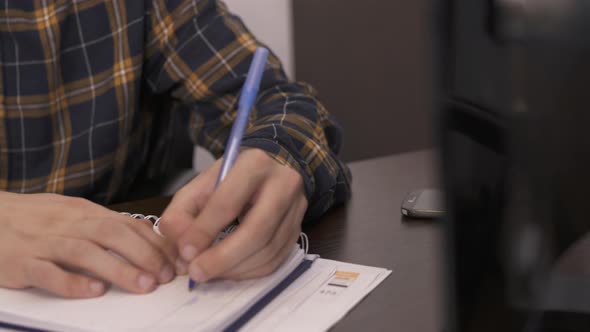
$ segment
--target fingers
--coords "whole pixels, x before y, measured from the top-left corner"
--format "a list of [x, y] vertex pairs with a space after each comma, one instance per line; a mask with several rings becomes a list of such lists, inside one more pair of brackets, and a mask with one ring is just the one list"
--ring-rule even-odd
[[297, 187], [285, 186], [282, 182], [283, 178], [277, 178], [277, 183], [270, 183], [262, 188], [259, 197], [238, 228], [222, 242], [205, 251], [190, 264], [189, 273], [194, 280], [202, 282], [219, 277], [242, 262], [249, 260], [252, 255], [256, 255], [249, 264], [260, 265], [271, 261], [287, 241], [292, 244], [293, 234], [298, 234], [296, 227], [301, 221], [300, 216], [289, 215], [292, 206], [298, 207], [299, 202], [296, 195]]
[[282, 226], [278, 231], [274, 238], [268, 246], [249, 258], [223, 274], [223, 278], [238, 280], [261, 277], [274, 272], [290, 254], [301, 233], [301, 222], [307, 208], [307, 202], [305, 198], [301, 198], [298, 204], [294, 204], [285, 219], [284, 225], [290, 225], [287, 227]]
[[146, 293], [156, 288], [158, 284], [171, 280], [174, 276], [174, 263], [178, 255], [175, 244], [169, 243], [159, 237], [145, 224], [114, 212], [85, 200], [55, 195], [19, 195], [19, 200], [8, 207], [0, 223], [4, 232], [0, 232], [0, 266], [6, 267], [6, 273], [0, 273], [0, 287], [19, 288], [38, 287], [65, 297], [82, 298], [98, 296], [105, 292], [107, 283], [112, 283], [128, 291], [136, 293]]
[[157, 280], [155, 276], [149, 273], [143, 271], [114, 255], [109, 253], [102, 248], [93, 243], [88, 241], [75, 239], [54, 237], [49, 237], [44, 240], [42, 253], [38, 253], [38, 257], [44, 260], [54, 262], [69, 267], [86, 271], [99, 278], [110, 282], [128, 291], [135, 293], [147, 293], [153, 291], [157, 286]]
[[299, 236], [298, 233], [292, 242], [285, 243], [285, 244], [276, 254], [271, 260], [263, 265], [256, 268], [242, 271], [237, 271], [228, 275], [223, 277], [232, 280], [246, 280], [250, 279], [263, 277], [268, 275], [276, 271], [287, 258], [296, 246], [295, 242]]
[[178, 242], [181, 256], [184, 260], [189, 262], [211, 245], [221, 231], [241, 214], [263, 182], [267, 174], [268, 165], [254, 154], [250, 154], [248, 158], [244, 158], [244, 154], [242, 154], [226, 178], [211, 196], [206, 205], [194, 222], [180, 238]]
[[90, 220], [86, 223], [86, 227], [80, 227], [72, 230], [74, 237], [89, 240], [103, 248], [111, 250], [127, 260], [138, 268], [147, 272], [157, 277], [160, 283], [165, 283], [170, 281], [174, 276], [174, 269], [172, 264], [167, 259], [164, 252], [155, 247], [147, 240], [136, 232], [129, 224], [129, 218], [115, 214], [112, 219], [104, 220]]
[[294, 206], [286, 217], [287, 221], [283, 223], [270, 243], [266, 247], [221, 275], [222, 278], [237, 280], [247, 279], [260, 277], [274, 272], [292, 251], [300, 235], [301, 231], [300, 221], [305, 210], [301, 211], [300, 207]]
[[36, 259], [30, 259], [22, 263], [23, 269], [23, 280], [31, 287], [39, 288], [65, 298], [91, 298], [100, 296], [104, 294], [106, 290], [105, 284], [98, 280], [85, 276], [65, 271], [53, 263]]
[[215, 188], [216, 179], [221, 165], [221, 161], [217, 161], [213, 166], [195, 178], [175, 194], [171, 202], [162, 215], [160, 229], [164, 236], [174, 242], [178, 240], [192, 224], [209, 199]]
[[[151, 222], [141, 222], [138, 220], [131, 218], [125, 218], [125, 222], [154, 247], [160, 250], [164, 255], [169, 265], [175, 267], [177, 274], [182, 275], [187, 274], [187, 268], [186, 263], [179, 259], [176, 244], [169, 240], [160, 236], [154, 232]], [[166, 282], [164, 278], [160, 278], [160, 282]]]

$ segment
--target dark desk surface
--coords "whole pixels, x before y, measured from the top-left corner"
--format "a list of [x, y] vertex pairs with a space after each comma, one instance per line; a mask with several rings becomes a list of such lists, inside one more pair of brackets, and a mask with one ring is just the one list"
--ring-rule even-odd
[[[325, 258], [392, 269], [392, 275], [386, 280], [335, 327], [333, 331], [403, 331], [430, 332], [439, 331], [442, 323], [441, 306], [441, 250], [439, 226], [436, 222], [407, 220], [400, 215], [400, 203], [408, 191], [418, 188], [436, 186], [435, 175], [435, 155], [430, 150], [352, 163], [353, 185], [353, 198], [346, 206], [334, 209], [317, 223], [305, 228], [310, 240], [310, 252], [319, 254]], [[116, 206], [115, 209], [148, 214], [160, 214], [167, 203], [168, 199], [158, 199]]]

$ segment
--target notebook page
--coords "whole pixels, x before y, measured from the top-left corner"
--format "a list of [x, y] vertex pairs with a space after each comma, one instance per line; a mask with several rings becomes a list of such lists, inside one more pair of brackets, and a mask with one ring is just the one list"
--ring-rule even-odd
[[297, 247], [293, 251], [287, 261], [273, 275], [260, 279], [236, 282], [230, 281], [218, 281], [196, 286], [192, 293], [187, 291], [188, 277], [179, 277], [169, 284], [161, 286], [154, 292], [146, 295], [135, 295], [116, 289], [111, 290], [101, 298], [85, 300], [71, 300], [61, 299], [36, 290], [14, 290], [0, 289], [0, 321], [27, 326], [67, 332], [138, 331], [206, 331], [228, 325], [243, 312], [277, 284], [301, 263], [304, 257], [303, 251]]
[[[201, 290], [202, 293], [206, 293], [201, 302], [202, 306], [210, 307], [207, 313], [200, 315], [205, 318], [198, 321], [195, 320], [194, 308], [190, 306], [184, 306], [174, 313], [167, 316], [165, 319], [154, 326], [148, 331], [175, 331], [182, 332], [197, 331], [201, 332], [214, 331], [221, 331], [232, 323], [248, 310], [249, 307], [254, 304], [289, 275], [289, 274], [299, 266], [305, 257], [304, 251], [297, 246], [285, 264], [276, 272], [271, 276], [255, 280], [248, 288], [239, 286], [241, 282], [233, 284], [235, 288], [230, 292], [226, 290], [216, 288]], [[220, 298], [221, 293], [223, 293], [224, 297]], [[212, 303], [217, 303], [213, 307]]]

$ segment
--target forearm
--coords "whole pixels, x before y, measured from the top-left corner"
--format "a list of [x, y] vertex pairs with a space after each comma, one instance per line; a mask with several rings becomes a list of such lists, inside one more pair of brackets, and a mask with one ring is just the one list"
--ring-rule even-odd
[[[220, 1], [211, 0], [199, 2], [196, 9], [197, 16], [191, 19], [186, 17], [186, 10], [181, 9], [189, 3], [172, 8], [159, 8], [153, 12], [177, 13], [178, 17], [165, 18], [152, 16], [152, 24], [155, 28], [148, 34], [157, 40], [150, 43], [156, 48], [150, 52], [147, 79], [155, 93], [167, 93], [193, 111], [190, 123], [190, 130], [196, 143], [205, 147], [217, 157], [222, 155], [236, 112], [237, 101], [254, 52], [260, 44], [238, 18], [230, 14]], [[341, 143], [341, 131], [332, 120], [323, 106], [316, 98], [311, 88], [288, 80], [277, 57], [271, 55], [265, 70], [258, 99], [243, 143], [243, 147], [255, 147], [267, 151], [275, 160], [295, 168], [304, 178], [306, 196], [310, 206], [307, 218], [312, 219], [320, 215], [333, 204], [342, 202], [348, 197], [350, 190], [350, 176], [347, 168], [337, 157]], [[166, 22], [171, 24], [168, 38], [162, 40], [160, 26]], [[173, 6], [167, 3], [158, 6]]]

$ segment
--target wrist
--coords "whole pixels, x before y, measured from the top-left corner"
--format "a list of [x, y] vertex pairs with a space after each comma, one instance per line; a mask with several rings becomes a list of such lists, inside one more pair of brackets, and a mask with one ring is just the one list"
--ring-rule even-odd
[[276, 141], [264, 138], [250, 138], [244, 140], [242, 143], [242, 149], [257, 149], [265, 152], [267, 155], [280, 164], [289, 167], [297, 172], [300, 176], [303, 182], [303, 189], [305, 197], [309, 203], [315, 189], [315, 183], [313, 173], [307, 164], [296, 151], [292, 151], [278, 142]]

